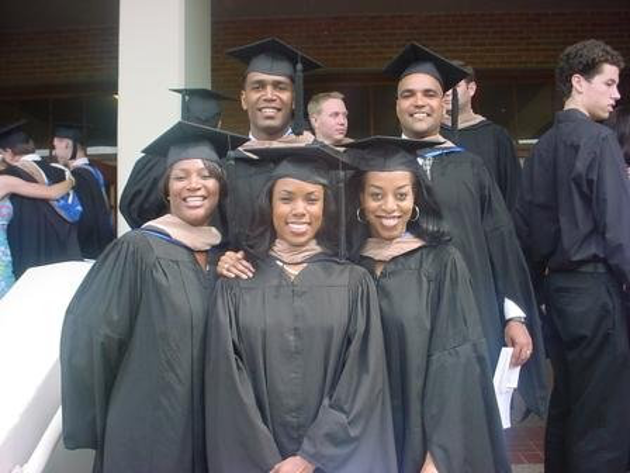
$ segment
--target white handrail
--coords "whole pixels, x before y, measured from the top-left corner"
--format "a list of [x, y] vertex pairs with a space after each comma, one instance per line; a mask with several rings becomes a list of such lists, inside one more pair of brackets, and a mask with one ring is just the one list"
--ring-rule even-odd
[[[50, 443], [55, 444], [60, 432], [61, 418], [58, 413], [61, 399], [59, 364], [58, 360], [60, 338], [65, 312], [69, 302], [92, 264], [74, 261], [29, 268], [0, 301], [0, 378], [2, 385], [0, 392], [0, 472], [9, 472], [13, 469], [22, 469], [32, 457], [34, 461], [42, 455], [46, 458], [50, 455]], [[28, 468], [33, 471], [40, 468], [39, 463]]]
[[61, 436], [62, 430], [62, 410], [60, 406], [50, 423], [28, 461], [22, 468], [20, 472], [27, 473], [41, 473], [49, 460], [54, 449]]
[[[88, 156], [95, 155], [116, 155], [118, 151], [117, 146], [96, 146], [92, 147], [88, 147], [86, 151]], [[50, 155], [50, 149], [37, 149], [36, 152], [39, 156], [46, 157]]]

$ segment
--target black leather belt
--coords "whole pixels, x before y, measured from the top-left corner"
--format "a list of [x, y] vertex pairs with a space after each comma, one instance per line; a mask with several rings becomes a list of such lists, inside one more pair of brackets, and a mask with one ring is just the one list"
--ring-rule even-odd
[[609, 271], [608, 267], [605, 263], [601, 262], [585, 262], [578, 265], [572, 268], [554, 269], [549, 270], [552, 272], [570, 272], [574, 271], [588, 273], [606, 273]]

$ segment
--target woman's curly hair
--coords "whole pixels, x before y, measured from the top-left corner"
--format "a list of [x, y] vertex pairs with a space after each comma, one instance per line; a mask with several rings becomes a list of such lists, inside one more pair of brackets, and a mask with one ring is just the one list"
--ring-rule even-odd
[[603, 64], [609, 64], [617, 67], [621, 70], [624, 68], [625, 64], [621, 55], [607, 44], [601, 41], [593, 39], [589, 39], [574, 44], [568, 47], [561, 53], [556, 71], [556, 85], [564, 100], [570, 97], [572, 90], [572, 84], [571, 79], [574, 74], [578, 74], [589, 80], [590, 80], [599, 73]]

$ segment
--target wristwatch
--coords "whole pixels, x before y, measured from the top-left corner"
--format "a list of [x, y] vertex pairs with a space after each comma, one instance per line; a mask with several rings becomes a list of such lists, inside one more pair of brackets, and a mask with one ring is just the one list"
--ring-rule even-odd
[[526, 325], [526, 317], [520, 316], [514, 316], [516, 317], [512, 317], [506, 320], [506, 324], [508, 324], [510, 322], [517, 322]]

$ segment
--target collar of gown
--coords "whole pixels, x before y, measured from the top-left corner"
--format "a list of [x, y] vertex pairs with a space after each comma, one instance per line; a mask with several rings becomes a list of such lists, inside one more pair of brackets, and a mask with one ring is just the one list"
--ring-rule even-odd
[[141, 227], [144, 228], [153, 228], [161, 230], [165, 232], [174, 239], [184, 244], [193, 251], [206, 251], [220, 243], [222, 238], [221, 234], [215, 227], [209, 226], [192, 226], [173, 214], [166, 214], [166, 215], [148, 222]]

